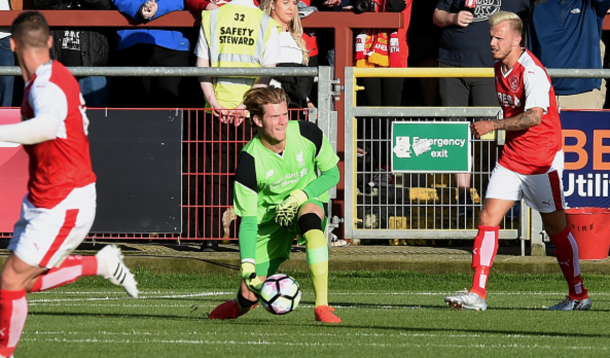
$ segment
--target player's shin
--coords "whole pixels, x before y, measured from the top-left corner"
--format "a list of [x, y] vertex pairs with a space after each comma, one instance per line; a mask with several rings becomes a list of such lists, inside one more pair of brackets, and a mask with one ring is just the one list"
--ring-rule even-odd
[[303, 236], [306, 242], [306, 254], [308, 269], [313, 282], [316, 298], [315, 306], [328, 306], [328, 248], [326, 238], [321, 228], [322, 224], [321, 218], [316, 214], [308, 213], [303, 215], [299, 219], [299, 225]]
[[482, 226], [480, 225], [474, 241], [472, 261], [472, 267], [474, 271], [473, 285], [470, 291], [478, 294], [481, 298], [486, 299], [486, 288], [489, 272], [498, 249], [498, 244], [499, 226]]
[[578, 255], [578, 248], [574, 238], [568, 228], [567, 226], [564, 230], [557, 234], [551, 236], [550, 238], [555, 247], [555, 255], [564, 276], [569, 286], [569, 298], [572, 299], [580, 300], [588, 297], [588, 293], [583, 284], [581, 276]]
[[5, 357], [10, 357], [14, 351], [20, 339], [25, 323], [27, 317], [28, 309], [25, 290], [12, 291], [6, 290], [0, 290], [0, 356]]
[[66, 285], [74, 282], [79, 278], [83, 276], [93, 276], [97, 275], [104, 276], [104, 272], [98, 272], [98, 267], [97, 258], [94, 256], [88, 256], [70, 255], [64, 260], [60, 266], [53, 268], [38, 278], [29, 292], [34, 292], [43, 291]]

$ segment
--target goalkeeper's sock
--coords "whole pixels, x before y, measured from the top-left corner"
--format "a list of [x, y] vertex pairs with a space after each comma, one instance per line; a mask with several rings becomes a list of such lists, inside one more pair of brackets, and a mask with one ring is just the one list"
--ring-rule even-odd
[[251, 301], [242, 295], [241, 290], [238, 293], [237, 298], [237, 302], [239, 306], [240, 311], [248, 311], [252, 309], [258, 302], [258, 300]]
[[30, 292], [34, 292], [43, 291], [51, 289], [75, 282], [79, 278], [83, 276], [94, 276], [96, 275], [105, 276], [109, 274], [105, 272], [98, 272], [99, 269], [108, 269], [103, 265], [99, 265], [104, 267], [98, 268], [98, 262], [96, 256], [84, 256], [72, 255], [67, 257], [59, 267], [53, 268], [44, 274], [40, 276], [33, 286]]
[[480, 226], [478, 228], [479, 230], [474, 242], [472, 261], [472, 267], [474, 271], [473, 285], [470, 291], [478, 294], [481, 298], [486, 299], [486, 287], [489, 271], [492, 265], [498, 249], [498, 244], [499, 226]]
[[26, 290], [13, 291], [5, 290], [0, 290], [0, 356], [7, 357], [11, 357], [20, 339], [24, 327], [28, 312], [28, 308], [26, 298]]
[[[321, 228], [321, 219], [316, 214], [311, 213], [300, 216], [299, 223], [303, 232], [303, 236], [306, 241], [306, 254], [308, 269], [313, 282], [316, 298], [315, 306], [328, 305], [328, 248], [326, 238]], [[306, 231], [302, 229], [310, 228]]]

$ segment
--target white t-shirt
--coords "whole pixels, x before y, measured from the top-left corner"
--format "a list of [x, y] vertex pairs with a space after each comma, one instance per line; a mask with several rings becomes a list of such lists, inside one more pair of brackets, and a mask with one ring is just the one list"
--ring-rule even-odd
[[285, 32], [280, 33], [279, 37], [280, 47], [280, 59], [277, 63], [292, 63], [303, 64], [303, 53], [301, 49], [298, 45], [295, 40], [289, 32], [285, 31]]
[[[279, 34], [275, 31], [271, 31], [268, 41], [265, 47], [261, 61], [261, 66], [270, 66], [280, 62], [280, 47]], [[198, 58], [209, 60], [210, 54], [205, 34], [201, 25], [199, 31], [199, 36], [196, 48], [195, 49], [195, 53]], [[255, 8], [257, 8], [251, 0], [234, 0], [225, 6], [240, 5]]]

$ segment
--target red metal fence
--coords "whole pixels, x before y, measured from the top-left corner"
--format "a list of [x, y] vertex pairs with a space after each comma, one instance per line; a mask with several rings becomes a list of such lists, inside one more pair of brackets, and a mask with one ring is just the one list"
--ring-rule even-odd
[[[233, 180], [238, 153], [245, 144], [257, 133], [247, 122], [237, 127], [231, 124], [223, 124], [211, 115], [211, 111], [202, 109], [184, 109], [182, 148], [182, 188], [183, 192], [182, 223], [182, 234], [169, 234], [157, 233], [153, 234], [105, 233], [90, 234], [90, 239], [133, 239], [156, 240], [215, 240], [236, 238], [236, 224], [234, 212], [231, 205]], [[292, 109], [289, 114], [291, 119], [307, 118], [307, 109]], [[0, 233], [0, 238], [10, 238], [12, 233]], [[13, 210], [19, 210], [18, 206]]]

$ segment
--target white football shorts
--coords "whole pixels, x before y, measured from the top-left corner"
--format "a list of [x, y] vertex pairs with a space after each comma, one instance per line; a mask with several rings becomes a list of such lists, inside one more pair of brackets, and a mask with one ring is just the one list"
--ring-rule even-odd
[[27, 194], [23, 200], [20, 220], [15, 224], [12, 238], [9, 243], [8, 249], [14, 252], [17, 257], [31, 266], [51, 268], [60, 265], [67, 256], [84, 240], [94, 221], [96, 210], [96, 191], [95, 182], [85, 187], [75, 189], [62, 201], [52, 209], [38, 208], [29, 202]]
[[485, 197], [502, 200], [517, 201], [524, 199], [529, 207], [542, 213], [551, 213], [563, 209], [565, 205], [565, 200], [563, 192], [563, 184], [562, 179], [564, 163], [563, 151], [559, 151], [548, 172], [543, 174], [531, 175], [526, 175], [517, 173], [497, 164], [492, 173], [488, 186]]

